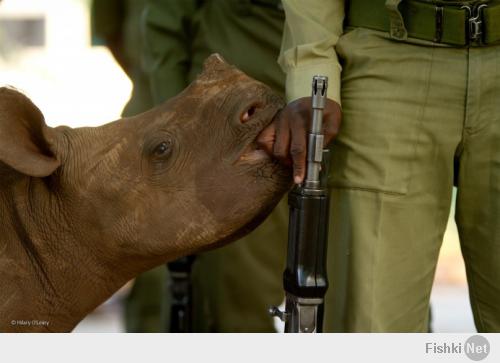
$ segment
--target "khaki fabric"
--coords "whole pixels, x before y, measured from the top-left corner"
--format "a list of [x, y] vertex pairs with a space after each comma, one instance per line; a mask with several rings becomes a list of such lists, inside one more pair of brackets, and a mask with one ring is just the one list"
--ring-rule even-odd
[[475, 322], [479, 332], [500, 332], [500, 167], [500, 47], [470, 48], [435, 47], [431, 44], [415, 44], [390, 40], [387, 34], [358, 28], [343, 35], [336, 44], [336, 51], [343, 67], [341, 93], [344, 117], [338, 138], [332, 147], [331, 200], [330, 250], [329, 259], [331, 287], [328, 293], [326, 311], [327, 331], [372, 332], [427, 332], [430, 294], [439, 252], [448, 217], [454, 180], [458, 186], [456, 218], [466, 267]]
[[[284, 14], [276, 0], [228, 0], [186, 1], [150, 0], [143, 18], [144, 22], [146, 68], [150, 79], [155, 103], [160, 103], [181, 91], [201, 72], [203, 62], [211, 53], [219, 52], [229, 63], [234, 64], [251, 76], [267, 84], [279, 93], [284, 94], [284, 74], [276, 62], [279, 52], [284, 19]], [[284, 298], [282, 283], [286, 249], [286, 230], [288, 222], [288, 209], [284, 200], [260, 227], [243, 239], [220, 249], [198, 255], [193, 267], [192, 277], [193, 285], [193, 323], [195, 332], [275, 332], [273, 321], [267, 312], [270, 305], [280, 305]], [[169, 299], [164, 295], [163, 301]]]
[[279, 63], [286, 74], [286, 97], [289, 102], [302, 97], [309, 97], [311, 93], [311, 81], [313, 76], [320, 74], [329, 77], [328, 98], [340, 103], [340, 80], [341, 68], [334, 47], [343, 32], [344, 8], [345, 0], [283, 0], [283, 5], [286, 15], [283, 37], [279, 59]]

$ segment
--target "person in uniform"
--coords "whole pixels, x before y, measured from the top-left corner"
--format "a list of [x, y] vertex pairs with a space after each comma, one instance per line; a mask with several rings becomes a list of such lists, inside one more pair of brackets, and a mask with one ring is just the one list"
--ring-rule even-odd
[[368, 332], [426, 332], [428, 325], [430, 294], [440, 248], [447, 223], [454, 183], [458, 188], [455, 215], [468, 279], [470, 299], [478, 332], [500, 332], [500, 154], [500, 31], [500, 1], [336, 0], [321, 1], [283, 0], [286, 22], [279, 62], [286, 73], [287, 106], [280, 116], [261, 136], [261, 144], [278, 158], [293, 160], [296, 182], [302, 181], [305, 161], [307, 117], [310, 112], [310, 81], [315, 74], [329, 76], [328, 100], [324, 120], [327, 139], [332, 140], [330, 237], [332, 244], [329, 262], [331, 286], [326, 301], [327, 331]]
[[[91, 21], [92, 45], [104, 45], [109, 49], [120, 66], [130, 79], [133, 86], [131, 96], [121, 113], [123, 117], [133, 116], [149, 109], [154, 105], [150, 89], [149, 79], [143, 68], [142, 59], [142, 39], [140, 31], [140, 23], [141, 15], [146, 4], [146, 0], [93, 0], [91, 7]], [[127, 332], [159, 332], [163, 330], [162, 319], [158, 318], [163, 310], [159, 303], [166, 292], [164, 281], [166, 274], [165, 268], [161, 266], [143, 274], [135, 279], [132, 289], [126, 298], [124, 311], [125, 319], [125, 327]]]
[[[235, 65], [249, 75], [265, 83], [284, 95], [284, 75], [276, 61], [279, 54], [284, 18], [280, 0], [209, 0], [203, 1], [189, 0], [181, 1], [149, 0], [143, 18], [146, 67], [151, 86], [154, 103], [158, 104], [178, 94], [201, 72], [203, 62], [211, 53], [220, 53], [228, 63]], [[197, 332], [275, 332], [274, 322], [267, 312], [270, 305], [278, 305], [283, 301], [282, 274], [284, 268], [286, 248], [287, 209], [285, 201], [280, 204], [264, 223], [248, 236], [226, 247], [197, 255], [192, 272], [193, 304], [193, 330]]]

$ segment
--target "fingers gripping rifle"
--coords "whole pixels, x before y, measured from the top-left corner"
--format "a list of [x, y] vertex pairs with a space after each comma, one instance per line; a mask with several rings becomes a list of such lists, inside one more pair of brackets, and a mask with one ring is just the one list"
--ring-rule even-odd
[[323, 76], [314, 76], [312, 86], [312, 103], [313, 117], [308, 139], [307, 160], [307, 171], [304, 183], [295, 187], [289, 194], [288, 198], [289, 210], [289, 220], [287, 262], [283, 277], [286, 296], [286, 303], [284, 313], [274, 306], [270, 310], [271, 315], [279, 317], [285, 324], [285, 332], [309, 333], [322, 332], [324, 298], [328, 285], [326, 266], [326, 255], [327, 247], [329, 198], [326, 183], [328, 171], [325, 163], [328, 159], [328, 150], [323, 150], [323, 144], [324, 138], [322, 132], [323, 111], [326, 99], [328, 78]]

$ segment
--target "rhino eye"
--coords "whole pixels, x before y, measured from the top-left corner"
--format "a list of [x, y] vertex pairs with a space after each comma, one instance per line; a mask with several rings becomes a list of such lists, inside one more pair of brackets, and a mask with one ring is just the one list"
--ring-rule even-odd
[[255, 114], [257, 107], [258, 106], [254, 105], [250, 107], [240, 116], [240, 121], [241, 123], [245, 123], [249, 121], [251, 117]]
[[159, 144], [156, 147], [154, 151], [154, 155], [157, 157], [163, 157], [169, 154], [171, 150], [171, 143], [167, 141], [164, 141]]

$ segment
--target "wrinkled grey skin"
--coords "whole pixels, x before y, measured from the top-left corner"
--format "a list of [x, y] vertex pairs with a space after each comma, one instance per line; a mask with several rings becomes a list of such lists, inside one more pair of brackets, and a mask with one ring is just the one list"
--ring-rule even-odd
[[[47, 127], [39, 110], [22, 93], [6, 88], [0, 88], [0, 331], [71, 331], [80, 320], [131, 278], [152, 267], [181, 256], [227, 243], [250, 231], [268, 214], [289, 186], [290, 173], [253, 146], [256, 137], [284, 104], [267, 87], [251, 79], [215, 55], [206, 60], [204, 72], [182, 94], [157, 108], [135, 117], [117, 121], [95, 128]], [[48, 325], [19, 325], [33, 320], [46, 321]]]

